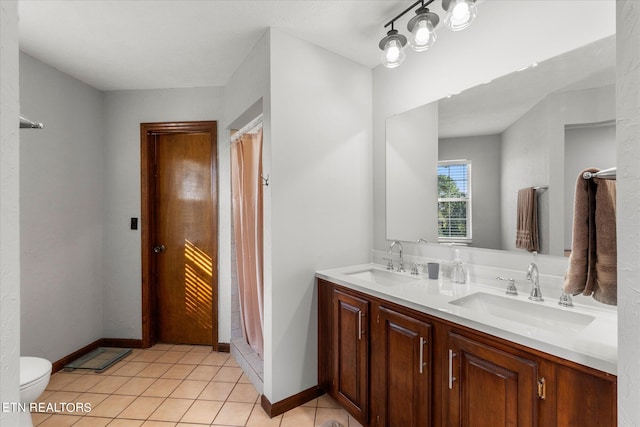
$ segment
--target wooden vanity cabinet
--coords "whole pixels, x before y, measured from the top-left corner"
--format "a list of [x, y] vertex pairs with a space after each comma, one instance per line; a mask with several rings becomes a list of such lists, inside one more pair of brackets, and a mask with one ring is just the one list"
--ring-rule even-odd
[[365, 427], [450, 427], [454, 426], [493, 427], [507, 426], [530, 427], [615, 427], [617, 423], [617, 380], [615, 376], [435, 317], [319, 279], [318, 283], [319, 307], [319, 356], [318, 370], [319, 388], [333, 397]]
[[376, 335], [372, 339], [373, 362], [372, 381], [373, 390], [372, 419], [374, 425], [388, 427], [394, 426], [419, 427], [431, 425], [430, 403], [431, 399], [431, 326], [422, 320], [403, 314], [384, 306], [378, 306], [375, 310]]
[[448, 410], [449, 426], [500, 427], [537, 427], [537, 382], [538, 378], [536, 362], [506, 352], [455, 333], [449, 333], [447, 354], [448, 364], [447, 386], [448, 390]]
[[368, 421], [369, 384], [369, 301], [338, 290], [333, 291], [333, 323], [334, 327], [333, 344], [333, 371], [331, 389], [331, 395], [341, 404], [360, 422], [365, 426]]

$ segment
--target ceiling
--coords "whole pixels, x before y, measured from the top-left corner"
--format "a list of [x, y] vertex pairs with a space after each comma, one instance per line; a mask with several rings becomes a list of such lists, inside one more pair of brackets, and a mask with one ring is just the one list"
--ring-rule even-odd
[[526, 69], [520, 70], [487, 83], [467, 90], [454, 96], [439, 101], [439, 137], [446, 138], [499, 134], [546, 97], [555, 92], [596, 88], [615, 84], [616, 74], [616, 37], [614, 35], [549, 59]]
[[19, 29], [21, 50], [62, 71], [100, 90], [179, 88], [225, 85], [255, 44], [269, 27], [274, 27], [372, 68], [379, 64], [380, 52], [377, 43], [385, 34], [384, 24], [411, 4], [408, 0], [286, 0], [274, 1], [234, 0], [164, 1], [140, 0], [19, 0]]

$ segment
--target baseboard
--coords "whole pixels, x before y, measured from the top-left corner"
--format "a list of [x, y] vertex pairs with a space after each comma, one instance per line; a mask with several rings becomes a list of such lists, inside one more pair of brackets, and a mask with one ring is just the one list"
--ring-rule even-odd
[[142, 340], [130, 339], [101, 338], [70, 354], [52, 363], [52, 374], [63, 369], [65, 365], [83, 356], [100, 347], [112, 347], [135, 348], [142, 348]]
[[230, 343], [218, 343], [218, 350], [216, 351], [220, 352], [229, 353], [230, 351]]
[[275, 417], [301, 405], [318, 397], [324, 393], [316, 386], [303, 391], [273, 404], [263, 395], [261, 397], [261, 406], [266, 413], [271, 418]]

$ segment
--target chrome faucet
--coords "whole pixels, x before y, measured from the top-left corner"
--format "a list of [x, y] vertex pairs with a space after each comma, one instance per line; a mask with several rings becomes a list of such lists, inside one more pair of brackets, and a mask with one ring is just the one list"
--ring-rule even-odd
[[536, 264], [532, 262], [529, 265], [527, 272], [527, 280], [531, 281], [532, 287], [531, 292], [529, 298], [530, 300], [539, 302], [544, 301], [540, 287], [539, 282], [539, 273], [538, 268]]
[[399, 272], [405, 272], [403, 261], [403, 257], [402, 252], [403, 254], [403, 248], [401, 242], [397, 241], [393, 241], [390, 246], [389, 249], [389, 253], [391, 254], [393, 250], [393, 248], [397, 245], [399, 249], [399, 264], [397, 270]]

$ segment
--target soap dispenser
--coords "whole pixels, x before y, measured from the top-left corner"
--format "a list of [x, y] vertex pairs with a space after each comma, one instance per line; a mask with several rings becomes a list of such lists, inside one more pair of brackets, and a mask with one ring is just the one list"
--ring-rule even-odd
[[454, 283], [462, 284], [466, 283], [466, 274], [465, 269], [460, 257], [460, 253], [459, 249], [456, 249], [454, 259], [452, 264], [451, 277], [451, 282]]

